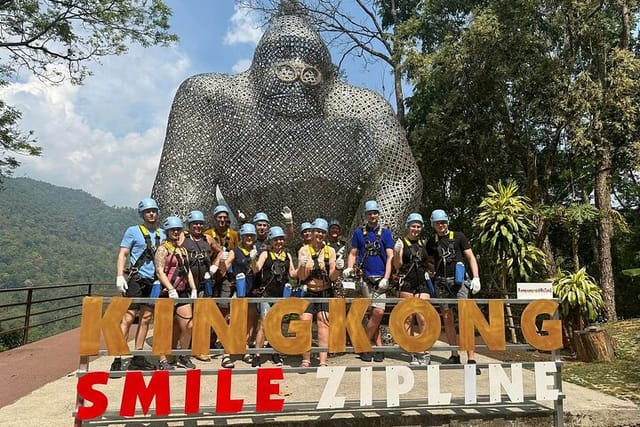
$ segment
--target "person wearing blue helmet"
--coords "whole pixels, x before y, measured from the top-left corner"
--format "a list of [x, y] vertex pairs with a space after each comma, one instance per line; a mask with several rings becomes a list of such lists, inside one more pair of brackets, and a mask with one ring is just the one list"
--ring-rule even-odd
[[[250, 252], [251, 264], [252, 269], [255, 275], [260, 277], [259, 288], [254, 285], [253, 296], [260, 296], [274, 298], [279, 298], [283, 297], [284, 289], [289, 280], [297, 278], [297, 271], [294, 267], [293, 261], [291, 255], [285, 250], [285, 233], [281, 226], [272, 226], [269, 231], [268, 236], [271, 248], [258, 253], [256, 247]], [[264, 344], [265, 338], [263, 322], [260, 322], [260, 326], [255, 339], [256, 349], [261, 349]], [[260, 303], [260, 313], [261, 319], [264, 319], [270, 307], [274, 303]], [[255, 354], [252, 360], [252, 367], [260, 367], [262, 362], [260, 354]], [[282, 357], [275, 352], [272, 356], [272, 361], [278, 366], [282, 366]]]
[[[464, 299], [468, 298], [470, 293], [476, 294], [481, 288], [477, 261], [466, 236], [462, 232], [449, 230], [449, 217], [443, 209], [436, 209], [431, 214], [430, 221], [435, 233], [426, 243], [426, 249], [429, 256], [433, 259], [434, 271], [434, 280], [438, 297]], [[457, 337], [454, 322], [454, 315], [450, 307], [446, 304], [441, 306], [443, 321], [448, 343], [452, 345], [457, 345]], [[465, 260], [471, 272], [471, 280], [461, 278], [460, 283], [456, 283], [456, 267], [464, 267]], [[448, 360], [448, 364], [460, 364], [461, 360], [458, 352], [454, 350]], [[474, 351], [468, 351], [468, 364], [476, 364]], [[480, 368], [476, 368], [476, 374], [481, 374]]]
[[[158, 279], [167, 292], [169, 298], [186, 298], [197, 299], [197, 288], [189, 266], [190, 265], [188, 251], [179, 243], [182, 239], [184, 226], [180, 218], [174, 216], [170, 216], [165, 219], [163, 227], [167, 235], [166, 239], [156, 252], [154, 260]], [[174, 322], [173, 347], [185, 350], [190, 348], [193, 312], [191, 303], [180, 302], [175, 304], [173, 324]], [[177, 366], [194, 370], [195, 366], [188, 355], [179, 355], [176, 361]], [[160, 356], [159, 370], [172, 370], [173, 366], [169, 364], [165, 356]]]
[[[306, 288], [305, 296], [311, 298], [334, 298], [332, 283], [336, 280], [338, 273], [335, 267], [336, 257], [335, 250], [325, 242], [328, 229], [328, 222], [322, 218], [316, 218], [312, 224], [314, 235], [312, 242], [302, 247], [298, 254], [298, 278]], [[329, 308], [327, 302], [311, 302], [300, 318], [304, 321], [312, 321], [315, 314], [316, 319], [318, 344], [321, 347], [328, 347], [329, 327]], [[301, 367], [306, 368], [310, 367], [310, 351], [303, 354]], [[328, 353], [324, 351], [319, 354], [319, 366], [326, 366]]]
[[[399, 276], [399, 298], [417, 298], [425, 300], [430, 298], [435, 293], [435, 289], [430, 289], [428, 285], [430, 281], [427, 262], [428, 256], [421, 235], [424, 225], [424, 221], [421, 213], [411, 213], [408, 217], [405, 224], [406, 232], [405, 236], [397, 241], [394, 247], [393, 265]], [[405, 319], [405, 327], [409, 335], [423, 333], [426, 327], [425, 318], [420, 313]], [[409, 365], [430, 365], [430, 354], [426, 349], [423, 353], [411, 353]]]
[[302, 241], [300, 248], [312, 242], [314, 234], [313, 231], [313, 227], [311, 222], [303, 222], [300, 226], [300, 237]]
[[[343, 277], [349, 277], [357, 272], [361, 273], [366, 285], [365, 292], [376, 299], [386, 299], [386, 293], [391, 275], [394, 242], [391, 231], [379, 224], [380, 208], [376, 200], [368, 200], [364, 206], [364, 213], [366, 224], [355, 230], [351, 242], [351, 248], [347, 261], [347, 267], [343, 271]], [[372, 308], [366, 328], [369, 339], [378, 346], [382, 346], [382, 338], [380, 332], [380, 324], [384, 315], [386, 303], [376, 302], [371, 304]], [[377, 351], [374, 353], [368, 352], [360, 354], [361, 360], [380, 362], [384, 361], [384, 352]]]
[[[165, 232], [159, 227], [158, 220], [159, 209], [155, 199], [145, 198], [138, 203], [137, 211], [142, 220], [141, 224], [133, 226], [127, 228], [121, 241], [116, 264], [116, 286], [119, 292], [125, 296], [133, 298], [149, 298], [156, 275], [154, 260], [156, 250], [165, 239]], [[133, 302], [122, 319], [121, 326], [124, 337], [128, 337], [130, 328], [137, 314], [139, 318], [139, 323], [135, 339], [135, 351], [143, 348], [153, 314], [152, 308], [148, 304]], [[143, 356], [133, 356], [128, 366], [129, 370], [154, 370], [155, 366]], [[112, 363], [110, 371], [121, 371], [123, 366], [121, 358], [117, 356]]]
[[[245, 295], [242, 297], [248, 297], [252, 295], [254, 283], [254, 273], [251, 267], [251, 254], [254, 249], [254, 244], [256, 236], [256, 229], [254, 225], [250, 223], [244, 223], [240, 228], [239, 232], [240, 238], [240, 244], [231, 251], [226, 262], [226, 268], [230, 273], [232, 283], [235, 285], [237, 276], [241, 274], [245, 275]], [[247, 319], [247, 346], [251, 343], [255, 337], [257, 326], [257, 303], [250, 303], [248, 308]], [[235, 368], [235, 363], [230, 355], [224, 354], [220, 365], [224, 368]], [[244, 357], [245, 362], [251, 363], [251, 357], [247, 353]]]
[[269, 240], [268, 235], [270, 227], [270, 221], [268, 215], [264, 212], [259, 212], [253, 216], [252, 223], [256, 229], [255, 247], [258, 253], [269, 249]]
[[[205, 217], [203, 212], [198, 210], [193, 210], [187, 216], [187, 223], [188, 231], [185, 230], [180, 243], [187, 251], [189, 256], [190, 268], [200, 297], [206, 296], [210, 297], [213, 295], [205, 295], [205, 280], [212, 278], [218, 270], [223, 252], [218, 242], [210, 235], [204, 234], [205, 226]], [[209, 354], [193, 355], [197, 359], [203, 361], [210, 361]]]

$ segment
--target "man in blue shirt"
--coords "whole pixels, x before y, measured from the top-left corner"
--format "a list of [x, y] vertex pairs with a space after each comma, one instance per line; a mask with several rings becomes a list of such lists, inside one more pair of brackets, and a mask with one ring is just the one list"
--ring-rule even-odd
[[[360, 271], [367, 286], [366, 292], [374, 298], [385, 298], [391, 272], [394, 242], [390, 230], [382, 227], [379, 223], [380, 207], [376, 201], [370, 200], [365, 203], [364, 210], [366, 225], [356, 229], [351, 241], [351, 249], [348, 256], [347, 266], [342, 273], [346, 278], [356, 272]], [[382, 346], [382, 339], [380, 333], [380, 326], [385, 310], [385, 303], [371, 303], [372, 307], [366, 329], [369, 339], [375, 342], [375, 346]], [[360, 356], [363, 361], [370, 361], [383, 362], [385, 353], [379, 352], [374, 353], [362, 353]]]
[[[124, 296], [134, 298], [149, 298], [156, 278], [154, 260], [155, 249], [166, 239], [165, 232], [157, 224], [159, 211], [156, 201], [150, 198], [146, 198], [138, 203], [138, 212], [143, 220], [142, 224], [129, 227], [125, 232], [121, 242], [117, 260], [117, 270], [116, 287]], [[153, 314], [152, 307], [144, 303], [132, 303], [121, 321], [121, 327], [124, 337], [128, 338], [130, 328], [137, 314], [139, 314], [139, 323], [135, 341], [135, 350], [142, 350]], [[155, 366], [148, 361], [142, 356], [133, 356], [127, 369], [134, 370], [155, 370]], [[111, 366], [111, 371], [118, 371], [122, 370], [121, 358], [116, 357]], [[124, 271], [128, 260], [129, 270]], [[177, 298], [177, 294], [172, 296], [170, 291], [170, 297]]]

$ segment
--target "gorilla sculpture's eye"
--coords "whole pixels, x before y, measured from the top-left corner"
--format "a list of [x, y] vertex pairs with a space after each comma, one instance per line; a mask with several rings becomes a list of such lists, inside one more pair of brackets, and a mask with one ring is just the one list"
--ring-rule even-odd
[[317, 68], [308, 65], [288, 64], [280, 64], [276, 66], [275, 72], [278, 79], [285, 82], [292, 82], [299, 78], [303, 84], [312, 86], [321, 83], [321, 74]]

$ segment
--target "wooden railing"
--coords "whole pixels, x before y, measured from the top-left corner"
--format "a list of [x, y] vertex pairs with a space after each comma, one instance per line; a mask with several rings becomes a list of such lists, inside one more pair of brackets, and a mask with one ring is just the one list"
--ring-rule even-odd
[[[0, 289], [0, 337], [18, 332], [22, 335], [20, 345], [28, 344], [30, 337], [30, 332], [35, 328], [42, 327], [62, 322], [69, 319], [80, 318], [82, 306], [82, 297], [96, 295], [111, 296], [115, 295], [116, 291], [114, 284], [110, 282], [94, 282], [92, 283], [58, 284]], [[62, 301], [61, 305], [51, 306], [55, 301]], [[55, 330], [50, 335], [62, 332], [62, 330]], [[66, 329], [70, 329], [74, 326], [70, 326]]]

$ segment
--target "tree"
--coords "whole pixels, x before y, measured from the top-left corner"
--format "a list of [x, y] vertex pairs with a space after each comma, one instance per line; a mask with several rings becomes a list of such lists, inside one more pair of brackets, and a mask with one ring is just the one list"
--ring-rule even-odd
[[[126, 53], [130, 44], [136, 43], [146, 47], [153, 45], [165, 45], [177, 40], [177, 36], [170, 34], [168, 21], [171, 11], [161, 0], [113, 0], [109, 1], [89, 0], [0, 0], [0, 51], [4, 52], [3, 62], [0, 66], [0, 85], [16, 77], [18, 72], [26, 70], [39, 78], [52, 83], [59, 83], [68, 77], [73, 84], [80, 84], [91, 73], [87, 64], [108, 55], [120, 55]], [[17, 128], [20, 112], [0, 101], [0, 178], [9, 175], [20, 163], [9, 153], [17, 153], [29, 155], [40, 155], [41, 149], [36, 146], [31, 133], [21, 133]]]
[[394, 91], [396, 114], [401, 125], [405, 127], [405, 104], [403, 84], [404, 71], [403, 66], [404, 53], [407, 43], [412, 43], [403, 32], [403, 22], [412, 16], [420, 2], [416, 0], [358, 0], [354, 1], [330, 0], [242, 0], [241, 2], [245, 7], [263, 12], [270, 17], [280, 9], [297, 10], [307, 14], [318, 30], [328, 36], [330, 44], [337, 47], [342, 54], [338, 63], [339, 67], [347, 56], [354, 56], [363, 60], [365, 65], [373, 61], [383, 61], [390, 67], [394, 82]]
[[[499, 182], [496, 187], [488, 186], [489, 192], [480, 205], [480, 212], [474, 223], [474, 227], [478, 232], [478, 241], [483, 251], [489, 258], [493, 268], [498, 272], [500, 288], [505, 297], [509, 289], [508, 283], [514, 284], [521, 279], [527, 280], [536, 275], [544, 268], [545, 258], [543, 253], [531, 243], [536, 228], [534, 220], [534, 212], [529, 203], [529, 199], [523, 196], [517, 195], [518, 187], [513, 181], [506, 184]], [[506, 306], [513, 343], [517, 342], [510, 306]]]

